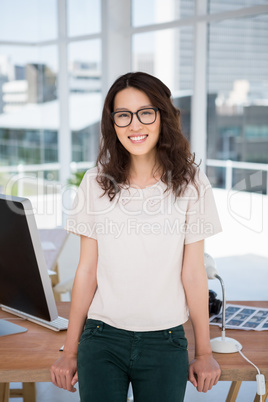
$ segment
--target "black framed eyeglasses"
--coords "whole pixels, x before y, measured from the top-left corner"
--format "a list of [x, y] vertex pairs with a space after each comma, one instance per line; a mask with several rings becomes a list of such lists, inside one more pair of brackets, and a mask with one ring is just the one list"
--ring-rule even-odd
[[141, 124], [147, 125], [155, 123], [157, 112], [159, 109], [155, 107], [151, 107], [153, 108], [143, 108], [138, 110], [134, 113], [129, 111], [118, 111], [111, 113], [111, 115], [115, 125], [122, 128], [122, 127], [126, 127], [131, 124], [131, 123], [133, 119], [133, 115], [136, 115]]

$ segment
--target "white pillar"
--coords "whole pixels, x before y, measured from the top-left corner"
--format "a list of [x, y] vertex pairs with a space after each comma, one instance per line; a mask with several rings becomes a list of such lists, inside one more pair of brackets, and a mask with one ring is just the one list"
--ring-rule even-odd
[[71, 132], [70, 128], [69, 113], [69, 98], [68, 75], [68, 62], [67, 19], [67, 0], [58, 0], [58, 61], [59, 65], [58, 78], [58, 88], [59, 114], [58, 148], [59, 149], [60, 179], [61, 184], [65, 185], [70, 175], [71, 152], [72, 146]]
[[[201, 21], [195, 24], [194, 44], [194, 81], [191, 111], [191, 149], [196, 155], [196, 162], [198, 163], [201, 158], [202, 162], [201, 166], [205, 171], [206, 163], [207, 137], [207, 60], [207, 24], [205, 21]], [[196, 0], [196, 16], [205, 15], [207, 12], [207, 0]]]
[[103, 96], [105, 97], [108, 90], [111, 85], [117, 77], [130, 71], [131, 71], [131, 38], [130, 34], [131, 20], [131, 0], [103, 0], [102, 3], [102, 80]]

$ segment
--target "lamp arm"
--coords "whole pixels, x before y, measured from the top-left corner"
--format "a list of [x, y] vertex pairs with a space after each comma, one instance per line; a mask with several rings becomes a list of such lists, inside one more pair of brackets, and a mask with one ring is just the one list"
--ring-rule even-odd
[[224, 283], [222, 279], [218, 274], [214, 265], [213, 269], [207, 269], [210, 267], [206, 267], [208, 279], [212, 279], [217, 278], [220, 282], [222, 290], [222, 297], [223, 301], [222, 306], [222, 331], [221, 337], [218, 337], [211, 339], [211, 343], [212, 351], [218, 353], [235, 353], [241, 350], [243, 346], [239, 342], [232, 338], [226, 337], [225, 336], [226, 314], [226, 301], [225, 288]]
[[225, 323], [226, 319], [225, 318], [226, 305], [225, 288], [224, 283], [221, 277], [217, 274], [215, 276], [220, 282], [222, 289], [222, 296], [223, 300], [222, 311], [222, 339], [226, 338], [225, 337]]

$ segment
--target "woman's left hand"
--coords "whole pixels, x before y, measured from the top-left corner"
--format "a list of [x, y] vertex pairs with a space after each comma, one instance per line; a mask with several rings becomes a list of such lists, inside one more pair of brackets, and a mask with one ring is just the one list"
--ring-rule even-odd
[[216, 360], [213, 357], [211, 353], [207, 355], [198, 356], [189, 364], [189, 374], [188, 378], [191, 383], [196, 387], [199, 392], [206, 392], [212, 388], [212, 386], [216, 385], [220, 377], [221, 373], [220, 367]]

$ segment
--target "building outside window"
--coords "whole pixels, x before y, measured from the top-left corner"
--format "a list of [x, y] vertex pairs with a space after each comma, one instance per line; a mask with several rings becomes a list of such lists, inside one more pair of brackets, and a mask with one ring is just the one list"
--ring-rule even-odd
[[[127, 71], [141, 70], [155, 75], [164, 81], [171, 89], [175, 105], [181, 110], [183, 132], [195, 147], [194, 142], [199, 135], [198, 129], [193, 128], [193, 121], [199, 126], [198, 110], [206, 104], [205, 129], [200, 122], [200, 137], [208, 142], [202, 164], [207, 163], [207, 173], [214, 186], [224, 188], [248, 183], [259, 168], [260, 173], [254, 183], [244, 185], [243, 190], [267, 193], [268, 135], [267, 107], [268, 91], [268, 0], [241, 0], [237, 1], [207, 0], [206, 12], [199, 17], [195, 9], [200, 3], [193, 0], [147, 0], [127, 0], [124, 4], [124, 12], [129, 8], [129, 15], [119, 15], [119, 21], [124, 20], [124, 26], [114, 27], [115, 14], [123, 9], [118, 0], [51, 0], [44, 2], [33, 0], [12, 0], [1, 3], [3, 22], [0, 27], [0, 183], [2, 187], [19, 164], [26, 172], [30, 165], [56, 164], [45, 170], [45, 176], [53, 171], [54, 180], [59, 180], [59, 164], [64, 165], [61, 154], [68, 153], [69, 132], [71, 148], [69, 162], [93, 164], [97, 156], [100, 133], [99, 124], [104, 93], [109, 85], [108, 75], [116, 78], [122, 71], [115, 60], [122, 51], [121, 60], [127, 60], [126, 48], [131, 55], [131, 64], [125, 63]], [[195, 80], [198, 71], [196, 30], [202, 22], [208, 32], [203, 43], [206, 71], [205, 85], [201, 88], [204, 80]], [[124, 39], [124, 47], [118, 40], [111, 43], [118, 56], [107, 50], [108, 37], [115, 32], [119, 40]], [[195, 108], [192, 99], [201, 93], [201, 102]], [[63, 88], [69, 88], [66, 97]], [[65, 10], [59, 7], [66, 4]]]
[[[212, 161], [230, 161], [268, 164], [268, 22], [268, 14], [257, 15], [254, 13], [240, 18], [224, 18], [207, 24], [207, 155], [208, 162], [207, 173], [214, 186], [226, 188], [226, 164], [214, 163]], [[194, 75], [194, 31], [196, 22], [190, 19], [194, 17], [195, 1], [173, 0], [166, 2], [151, 0], [145, 3], [140, 0], [133, 0], [133, 24], [135, 32], [133, 36], [133, 69], [145, 71], [154, 74], [167, 83], [172, 90], [174, 103], [181, 109], [183, 132], [191, 141], [191, 105]], [[267, 169], [256, 176], [256, 165], [253, 171], [248, 164], [246, 169], [241, 168], [232, 168], [232, 187], [249, 177], [255, 177], [254, 183], [249, 184], [250, 180], [246, 180], [243, 190], [267, 193]], [[211, 0], [207, 2], [207, 15], [239, 10], [257, 5], [268, 5], [267, 1], [233, 1]], [[184, 24], [178, 29], [171, 21], [180, 20]]]
[[[1, 1], [2, 23], [0, 29], [0, 185], [2, 189], [17, 171], [18, 164], [27, 176], [37, 175], [38, 167], [47, 164], [55, 164], [44, 171], [44, 179], [59, 180], [59, 132], [62, 121], [60, 117], [59, 90], [59, 75], [60, 41], [64, 40], [67, 48], [68, 56], [67, 64], [68, 74], [65, 84], [69, 89], [68, 113], [64, 118], [68, 123], [71, 134], [72, 151], [71, 160], [75, 162], [87, 162], [94, 161], [98, 149], [101, 102], [101, 62], [101, 0], [77, 1], [67, 0], [66, 15], [58, 16], [60, 1], [52, 0], [41, 2], [34, 0], [12, 0], [8, 2]], [[68, 21], [65, 38], [59, 38], [58, 27], [60, 18]], [[37, 166], [35, 172], [33, 164]]]
[[[268, 160], [268, 31], [268, 14], [231, 19], [209, 24], [208, 79], [208, 94], [211, 98], [208, 102], [208, 158], [212, 159], [267, 164]], [[257, 181], [245, 183], [245, 191], [260, 191], [267, 194], [267, 172], [260, 173]], [[232, 181], [234, 186], [246, 178], [253, 175], [254, 171], [250, 169], [233, 169]], [[216, 167], [209, 167], [209, 173], [215, 185], [225, 187], [224, 173]], [[210, 7], [220, 9], [221, 2], [213, 1]]]

